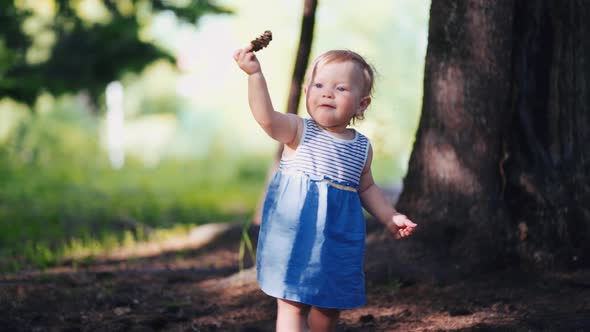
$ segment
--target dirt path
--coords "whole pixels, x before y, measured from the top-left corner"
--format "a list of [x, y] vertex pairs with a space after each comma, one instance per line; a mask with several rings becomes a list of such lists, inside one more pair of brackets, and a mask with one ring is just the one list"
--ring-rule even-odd
[[[275, 302], [257, 289], [253, 268], [238, 272], [238, 250], [241, 228], [237, 226], [227, 228], [215, 239], [205, 245], [182, 248], [152, 256], [124, 260], [116, 259], [95, 262], [90, 266], [75, 269], [62, 267], [40, 273], [32, 271], [0, 276], [0, 331], [251, 331], [273, 331], [275, 313]], [[459, 282], [445, 283], [405, 280], [384, 276], [383, 269], [388, 257], [382, 254], [381, 237], [375, 235], [378, 230], [370, 227], [367, 261], [368, 304], [361, 308], [343, 312], [339, 331], [590, 331], [590, 272], [539, 274], [505, 271], [483, 276], [471, 276]], [[251, 268], [251, 262], [247, 260], [245, 265]], [[256, 229], [250, 232], [255, 237]]]

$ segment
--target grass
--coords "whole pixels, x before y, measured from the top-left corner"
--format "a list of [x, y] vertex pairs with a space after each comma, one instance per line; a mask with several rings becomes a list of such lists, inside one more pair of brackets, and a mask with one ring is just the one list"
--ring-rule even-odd
[[[3, 158], [0, 167], [0, 272], [10, 272], [30, 268], [46, 269], [69, 260], [75, 266], [88, 266], [98, 256], [114, 250], [129, 247], [141, 242], [163, 240], [170, 237], [187, 234], [191, 228], [205, 223], [236, 221], [248, 224], [265, 184], [265, 176], [270, 160], [249, 158], [241, 160], [166, 161], [156, 168], [145, 168], [139, 165], [130, 165], [116, 171], [104, 165], [72, 170], [74, 166], [67, 161], [55, 162], [50, 167], [28, 166], [10, 167]], [[242, 262], [246, 255], [254, 257], [253, 247], [244, 231], [239, 253]]]
[[46, 268], [72, 258], [87, 261], [94, 255], [143, 241], [149, 241], [188, 232], [191, 227], [210, 222], [244, 221], [250, 218], [264, 184], [267, 160], [255, 159], [233, 160], [166, 161], [153, 168], [146, 168], [132, 162], [121, 170], [113, 170], [105, 164], [80, 165], [70, 159], [53, 159], [49, 164], [7, 162], [14, 159], [4, 150], [0, 165], [0, 271], [14, 271], [29, 267]]

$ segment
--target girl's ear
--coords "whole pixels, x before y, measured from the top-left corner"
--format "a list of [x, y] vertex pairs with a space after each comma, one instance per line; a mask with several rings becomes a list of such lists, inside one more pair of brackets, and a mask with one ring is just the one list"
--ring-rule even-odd
[[362, 98], [360, 102], [360, 111], [363, 112], [365, 111], [370, 104], [371, 102], [371, 98], [370, 96], [366, 96]]

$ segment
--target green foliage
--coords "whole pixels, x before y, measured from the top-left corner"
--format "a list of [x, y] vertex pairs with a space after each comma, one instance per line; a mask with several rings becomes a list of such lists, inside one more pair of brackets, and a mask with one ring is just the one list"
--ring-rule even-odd
[[203, 223], [249, 220], [265, 182], [265, 170], [270, 160], [233, 159], [229, 156], [215, 153], [201, 160], [166, 160], [149, 169], [130, 157], [121, 170], [110, 169], [107, 157], [98, 144], [97, 129], [92, 123], [84, 124], [83, 116], [74, 126], [66, 109], [45, 114], [38, 114], [22, 121], [5, 143], [0, 145], [0, 271], [15, 270], [31, 266], [45, 268], [75, 257], [75, 264], [82, 264], [94, 256], [143, 241], [164, 238], [171, 235], [186, 234], [190, 228]]
[[[56, 5], [57, 9], [53, 19], [49, 21], [34, 17], [33, 12], [16, 7], [13, 1], [0, 1], [1, 20], [0, 31], [0, 96], [8, 96], [31, 105], [42, 91], [48, 92], [56, 96], [80, 90], [86, 90], [91, 98], [96, 102], [107, 84], [112, 81], [118, 79], [127, 72], [139, 72], [150, 63], [158, 59], [174, 60], [170, 53], [140, 38], [140, 31], [147, 21], [145, 13], [149, 13], [148, 18], [162, 11], [171, 11], [180, 19], [195, 25], [201, 16], [207, 13], [229, 13], [230, 11], [205, 0], [191, 1], [132, 1], [132, 11], [125, 11], [113, 1], [104, 0], [103, 4], [107, 11], [109, 20], [105, 22], [89, 22], [80, 17], [74, 8], [75, 1], [58, 0]], [[44, 33], [48, 36], [55, 36], [55, 42], [51, 45], [48, 58], [39, 62], [27, 61], [27, 54], [33, 46], [33, 37], [22, 30], [26, 22], [34, 20], [42, 27], [38, 33]]]
[[239, 251], [239, 267], [240, 271], [244, 270], [244, 266], [246, 251], [247, 250], [250, 257], [253, 262], [257, 261], [256, 260], [256, 254], [249, 235], [247, 231], [249, 230], [250, 222], [243, 224], [242, 230], [242, 234], [240, 242]]

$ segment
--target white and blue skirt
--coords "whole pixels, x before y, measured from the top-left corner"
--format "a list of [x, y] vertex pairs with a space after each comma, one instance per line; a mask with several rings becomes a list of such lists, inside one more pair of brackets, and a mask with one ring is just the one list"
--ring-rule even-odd
[[339, 183], [322, 178], [312, 178], [306, 174], [285, 172], [279, 170], [270, 182], [263, 209], [263, 213], [257, 248], [257, 277], [261, 289], [270, 296], [324, 308], [347, 309], [364, 305], [366, 301], [364, 268], [365, 240], [366, 235], [365, 220], [359, 196], [355, 188], [345, 183]]

